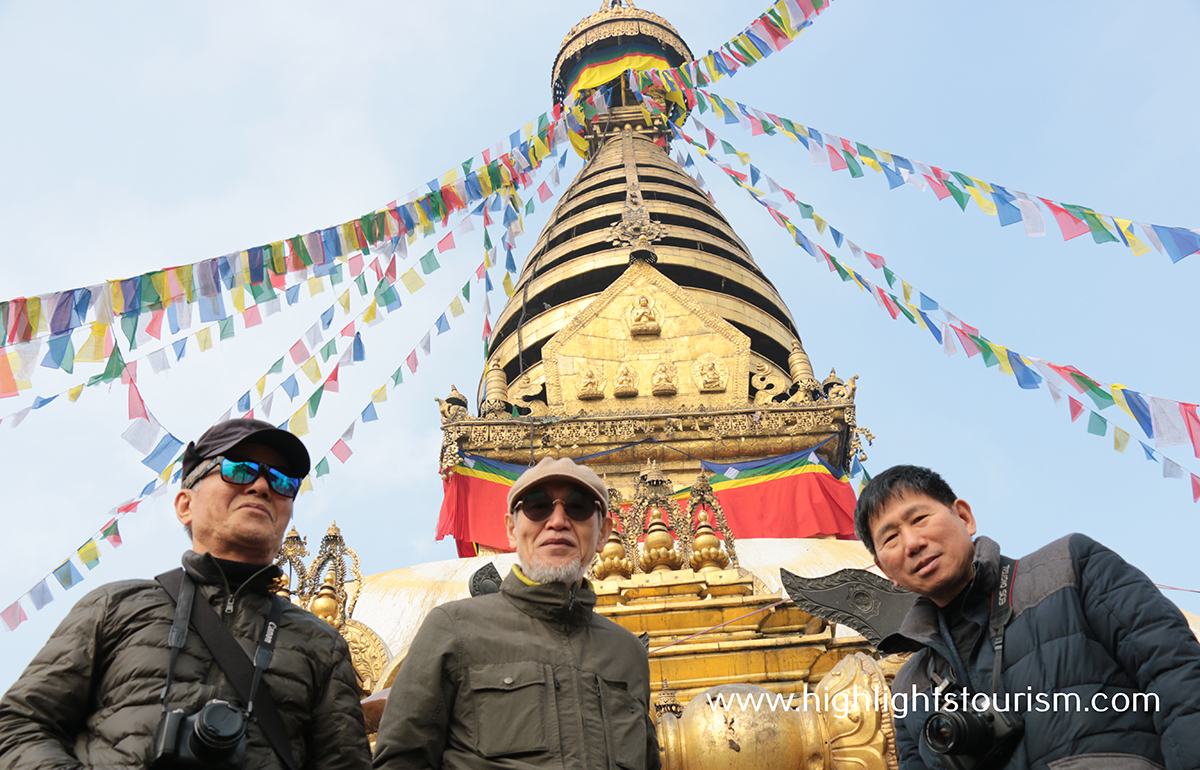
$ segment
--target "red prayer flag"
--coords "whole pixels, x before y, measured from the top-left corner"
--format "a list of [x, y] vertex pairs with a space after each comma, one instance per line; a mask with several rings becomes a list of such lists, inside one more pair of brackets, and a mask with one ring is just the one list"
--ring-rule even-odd
[[348, 263], [351, 277], [356, 278], [362, 273], [364, 266], [364, 260], [360, 254], [357, 254], [349, 259]]
[[1046, 206], [1050, 208], [1059, 226], [1065, 241], [1090, 232], [1090, 228], [1087, 223], [1077, 218], [1063, 208], [1044, 198], [1039, 198]]
[[969, 358], [980, 353], [980, 351], [978, 347], [968, 334], [957, 327], [951, 325], [950, 327], [958, 338], [964, 350], [967, 354]]
[[0, 612], [0, 617], [10, 631], [15, 630], [20, 624], [28, 619], [18, 600], [8, 607]]
[[412, 373], [416, 372], [418, 364], [418, 360], [415, 348], [406, 358], [406, 363]]
[[540, 202], [544, 203], [551, 198], [553, 194], [544, 180], [537, 189], [537, 192]]
[[877, 269], [880, 269], [886, 265], [884, 258], [880, 255], [864, 251], [864, 255], [872, 266]]
[[483, 338], [488, 339], [492, 333], [492, 329], [490, 325], [490, 320], [485, 316], [485, 321], [483, 329]]
[[801, 9], [806, 19], [816, 14], [816, 12], [812, 4], [811, 0], [796, 0]]
[[339, 388], [338, 379], [340, 364], [335, 366], [323, 386], [324, 390], [328, 392], [338, 392]]
[[383, 270], [379, 264], [377, 257], [376, 259], [373, 259], [369, 266], [373, 271], [376, 275], [376, 280], [379, 281], [383, 280], [384, 275]]
[[116, 518], [113, 518], [102, 528], [101, 533], [112, 547], [119, 547], [122, 543]]
[[295, 364], [299, 365], [305, 362], [309, 357], [309, 352], [304, 344], [303, 340], [298, 340], [289, 350], [290, 355]]
[[139, 418], [149, 418], [143, 401], [134, 382], [130, 382], [128, 396], [128, 419], [133, 420]]
[[354, 322], [352, 321], [340, 331], [340, 336], [347, 337], [353, 337], [355, 332], [354, 329]]
[[258, 325], [262, 323], [261, 313], [257, 305], [255, 305], [246, 309], [246, 310], [242, 315], [245, 327], [247, 329]]
[[455, 244], [452, 231], [437, 243], [437, 248], [439, 253], [443, 253], [448, 250], [455, 248]]
[[161, 328], [164, 315], [164, 311], [160, 309], [153, 312], [151, 318], [146, 327], [146, 333], [157, 339], [161, 339]]
[[1200, 479], [1193, 473], [1191, 476], [1192, 489], [1194, 502], [1200, 501]]
[[835, 171], [849, 168], [848, 165], [838, 150], [831, 145], [827, 145], [826, 147], [831, 166], [831, 170]]
[[130, 513], [136, 511], [141, 501], [139, 500], [134, 500], [118, 507], [118, 513]]
[[1196, 457], [1200, 459], [1200, 417], [1197, 416], [1197, 405], [1181, 402], [1179, 405], [1193, 446]]
[[503, 551], [510, 551], [503, 514], [507, 509], [507, 495], [513, 483], [527, 467], [469, 455], [465, 460], [452, 468], [444, 477], [444, 496], [436, 532], [436, 540], [449, 535], [456, 539], [461, 553], [469, 544], [477, 543]]
[[942, 182], [941, 180], [929, 175], [925, 175], [925, 179], [930, 183], [931, 188], [939, 200], [942, 200], [952, 195]]
[[1077, 400], [1074, 397], [1068, 396], [1071, 419], [1072, 423], [1075, 421], [1081, 416], [1085, 410], [1083, 405]]
[[333, 446], [331, 451], [344, 465], [347, 461], [353, 453], [349, 446], [340, 438]]
[[397, 260], [394, 255], [384, 274], [388, 281], [394, 284], [397, 279]]
[[715, 134], [708, 129], [704, 128], [708, 147], [709, 150], [712, 150], [717, 140]]
[[7, 352], [0, 349], [0, 398], [4, 398], [18, 395], [18, 389], [16, 383], [15, 378], [9, 363]]

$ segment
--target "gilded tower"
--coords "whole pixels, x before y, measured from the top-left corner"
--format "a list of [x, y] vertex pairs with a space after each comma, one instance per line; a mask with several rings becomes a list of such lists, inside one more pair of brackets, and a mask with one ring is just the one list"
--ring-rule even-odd
[[833, 374], [823, 382], [816, 377], [787, 305], [712, 200], [668, 153], [669, 126], [642, 106], [622, 76], [597, 85], [595, 62], [611, 61], [632, 50], [663, 67], [692, 60], [689, 48], [667, 21], [624, 0], [606, 0], [602, 8], [568, 31], [552, 68], [552, 89], [556, 100], [572, 92], [582, 102], [603, 87], [608, 99], [583, 120], [585, 165], [563, 194], [525, 263], [512, 297], [496, 320], [478, 393], [479, 413], [444, 416], [443, 470], [454, 463], [460, 449], [503, 461], [526, 464], [547, 455], [581, 457], [618, 449], [590, 463], [627, 497], [647, 460], [654, 460], [665, 476], [690, 483], [700, 470], [699, 460], [734, 462], [782, 455], [821, 446], [817, 453], [834, 468], [846, 469], [859, 444], [854, 411], [854, 379], [848, 385]]

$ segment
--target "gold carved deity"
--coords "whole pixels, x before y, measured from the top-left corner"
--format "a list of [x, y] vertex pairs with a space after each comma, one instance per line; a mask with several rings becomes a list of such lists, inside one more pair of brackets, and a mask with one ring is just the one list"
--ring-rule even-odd
[[664, 362], [657, 365], [652, 376], [652, 394], [655, 396], [666, 396], [675, 395], [677, 391], [675, 372], [673, 366]]
[[626, 363], [622, 363], [618, 369], [615, 378], [614, 395], [619, 398], [633, 397], [638, 395], [638, 385], [636, 372]]
[[693, 363], [692, 368], [693, 377], [701, 393], [725, 392], [727, 388], [729, 375], [725, 362], [711, 353], [706, 353]]
[[660, 334], [661, 330], [658, 311], [654, 308], [654, 301], [646, 295], [641, 295], [635, 301], [629, 312], [630, 328], [632, 336], [656, 336]]
[[596, 367], [585, 363], [580, 376], [580, 382], [577, 396], [579, 400], [597, 400], [604, 398], [604, 386], [603, 369], [598, 376]]

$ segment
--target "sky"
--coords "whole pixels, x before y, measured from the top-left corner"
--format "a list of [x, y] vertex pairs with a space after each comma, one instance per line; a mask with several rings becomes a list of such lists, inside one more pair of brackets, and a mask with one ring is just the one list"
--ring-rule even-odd
[[[507, 137], [551, 107], [549, 72], [563, 35], [598, 3], [150, 3], [14, 2], [0, 2], [0, 232], [0, 297], [7, 299], [85, 286], [218, 256], [347, 221], [395, 201]], [[723, 96], [841, 137], [1022, 191], [1145, 223], [1197, 228], [1195, 198], [1200, 8], [1184, 0], [1135, 5], [1114, 0], [985, 3], [836, 0], [791, 46], [712, 88]], [[817, 374], [858, 375], [857, 419], [876, 436], [865, 465], [872, 474], [899, 462], [933, 466], [973, 508], [982, 530], [1016, 557], [1070, 532], [1085, 532], [1121, 553], [1162, 585], [1199, 589], [1194, 552], [1200, 528], [1188, 481], [1163, 478], [1163, 465], [1143, 459], [1137, 424], [1113, 407], [1103, 414], [1136, 438], [1124, 454], [1070, 418], [1067, 406], [962, 353], [948, 357], [927, 331], [889, 317], [872, 298], [799, 250], [766, 212], [693, 151], [697, 167], [720, 207], [789, 306]], [[1081, 237], [1064, 243], [1052, 221], [1042, 239], [909, 185], [890, 191], [882, 175], [833, 173], [783, 136], [758, 137], [705, 115], [701, 120], [867, 251], [883, 255], [894, 272], [998, 344], [1166, 399], [1199, 402], [1193, 348], [1200, 307], [1193, 299], [1200, 255], [1178, 262]], [[315, 458], [325, 455], [467, 282], [473, 302], [378, 408], [379, 421], [355, 425], [351, 456], [297, 501], [294, 522], [313, 552], [334, 520], [367, 574], [454, 557], [453, 543], [433, 541], [442, 490], [436, 471], [441, 434], [435, 399], [456, 385], [472, 402], [482, 370], [482, 230], [475, 230], [398, 310], [361, 332], [367, 359], [341, 371], [339, 393], [327, 393], [304, 438]], [[6, 558], [0, 561], [0, 607], [24, 596], [154, 478], [122, 434], [129, 423], [124, 385], [87, 387], [75, 404], [61, 397], [12, 427], [12, 413], [97, 374], [96, 365], [80, 365], [72, 376], [39, 367], [30, 390], [0, 402], [0, 467]], [[335, 301], [327, 289], [200, 353], [193, 347], [166, 371], [137, 370], [146, 407], [171, 434], [190, 440], [222, 416]], [[67, 592], [50, 580], [54, 600], [17, 629], [0, 635], [0, 688], [8, 688], [76, 600], [107, 581], [152, 576], [175, 566], [188, 543], [173, 515], [173, 488], [121, 519], [122, 547], [100, 544], [100, 564]], [[668, 18], [697, 55], [722, 45], [766, 9], [752, 4], [647, 0], [639, 5]], [[884, 277], [785, 208], [807, 235], [874, 282]], [[553, 201], [527, 217], [515, 254], [519, 265], [544, 225]], [[1200, 464], [1185, 445], [1161, 452], [1194, 473]], [[1167, 591], [1181, 607], [1200, 614], [1200, 594]], [[300, 406], [277, 394], [275, 423]], [[572, 154], [556, 196], [582, 166]], [[413, 243], [402, 271], [434, 245]], [[493, 320], [505, 302], [499, 289], [490, 295]]]

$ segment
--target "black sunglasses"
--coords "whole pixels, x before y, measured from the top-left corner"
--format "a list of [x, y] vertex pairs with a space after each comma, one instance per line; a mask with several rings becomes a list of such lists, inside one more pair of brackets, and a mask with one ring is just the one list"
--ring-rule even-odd
[[271, 490], [284, 497], [293, 499], [297, 496], [302, 480], [286, 474], [270, 466], [258, 462], [233, 460], [218, 455], [191, 475], [185, 483], [183, 488], [192, 488], [213, 470], [219, 467], [221, 476], [224, 481], [237, 485], [249, 485], [261, 476], [265, 476]]
[[561, 503], [567, 516], [576, 522], [585, 522], [603, 511], [600, 501], [580, 491], [574, 491], [562, 499], [556, 499], [541, 491], [535, 491], [528, 494], [517, 504], [516, 509], [526, 516], [531, 522], [541, 522], [546, 520], [553, 514], [556, 504]]

